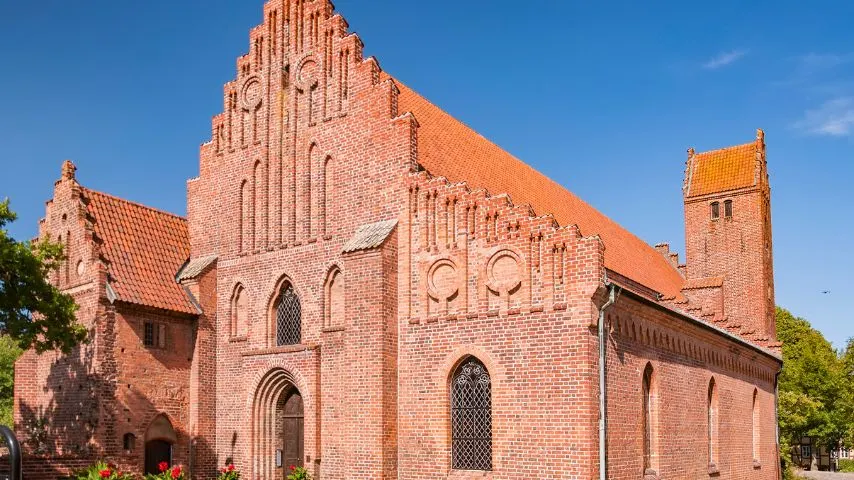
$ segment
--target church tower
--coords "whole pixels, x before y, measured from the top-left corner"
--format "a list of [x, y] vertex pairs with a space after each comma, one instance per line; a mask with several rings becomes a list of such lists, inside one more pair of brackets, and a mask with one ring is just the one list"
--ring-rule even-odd
[[776, 340], [770, 201], [770, 187], [768, 179], [764, 133], [760, 128], [754, 141], [746, 144], [700, 153], [689, 148], [683, 190], [686, 236], [686, 280], [710, 279], [721, 283], [723, 290], [723, 309], [728, 325], [740, 325], [741, 332], [757, 339]]

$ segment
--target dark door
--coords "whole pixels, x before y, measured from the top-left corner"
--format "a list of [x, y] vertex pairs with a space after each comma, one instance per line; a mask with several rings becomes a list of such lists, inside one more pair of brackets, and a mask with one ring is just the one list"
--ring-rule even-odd
[[145, 474], [156, 474], [160, 473], [159, 466], [160, 462], [165, 462], [171, 467], [172, 455], [172, 446], [169, 442], [161, 440], [153, 440], [146, 443], [145, 450]]
[[286, 401], [283, 414], [283, 469], [285, 477], [290, 473], [290, 466], [303, 466], [304, 450], [304, 424], [303, 401], [299, 392], [294, 391]]

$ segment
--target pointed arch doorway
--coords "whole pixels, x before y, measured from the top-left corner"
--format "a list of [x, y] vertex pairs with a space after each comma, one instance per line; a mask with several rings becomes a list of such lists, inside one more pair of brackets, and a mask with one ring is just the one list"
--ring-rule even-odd
[[304, 412], [302, 396], [295, 387], [289, 392], [283, 394], [277, 407], [277, 415], [282, 423], [281, 436], [282, 463], [286, 476], [289, 472], [291, 466], [303, 466], [304, 450]]
[[290, 466], [303, 466], [305, 456], [304, 449], [304, 400], [290, 373], [282, 369], [274, 369], [266, 375], [259, 385], [254, 398], [253, 417], [252, 464], [255, 478], [267, 480], [284, 480], [290, 472]]
[[145, 434], [145, 443], [144, 474], [160, 474], [159, 465], [164, 462], [171, 467], [172, 463], [173, 445], [177, 444], [177, 436], [171, 423], [165, 415], [159, 413], [149, 426]]

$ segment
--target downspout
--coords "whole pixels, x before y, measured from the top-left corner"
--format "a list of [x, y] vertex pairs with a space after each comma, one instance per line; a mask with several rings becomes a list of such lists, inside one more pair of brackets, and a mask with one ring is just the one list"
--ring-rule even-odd
[[616, 297], [616, 286], [609, 283], [606, 278], [605, 284], [610, 286], [608, 301], [599, 308], [598, 329], [599, 355], [599, 461], [599, 476], [600, 480], [606, 480], [607, 469], [606, 450], [607, 441], [606, 440], [606, 352], [607, 340], [605, 326], [605, 310], [610, 306], [615, 303]]

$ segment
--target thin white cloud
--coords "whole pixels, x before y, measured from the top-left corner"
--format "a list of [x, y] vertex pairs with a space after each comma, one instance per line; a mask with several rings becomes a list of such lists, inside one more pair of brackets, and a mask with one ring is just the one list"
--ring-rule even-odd
[[742, 49], [739, 49], [728, 52], [724, 52], [719, 54], [706, 62], [702, 66], [704, 69], [713, 70], [727, 66], [739, 60], [749, 53], [748, 50]]
[[807, 134], [816, 135], [822, 135], [842, 137], [854, 134], [854, 97], [838, 97], [826, 102], [817, 108], [806, 111], [804, 117], [793, 125], [794, 128]]

